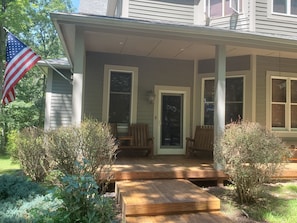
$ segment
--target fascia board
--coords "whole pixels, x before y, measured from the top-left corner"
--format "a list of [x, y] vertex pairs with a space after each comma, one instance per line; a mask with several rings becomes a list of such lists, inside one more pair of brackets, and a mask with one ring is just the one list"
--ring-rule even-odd
[[92, 16], [80, 14], [53, 13], [52, 16], [53, 20], [57, 23], [57, 27], [59, 28], [58, 23], [73, 24], [84, 27], [86, 31], [94, 29], [95, 30], [99, 28], [107, 31], [123, 33], [128, 31], [131, 32], [146, 35], [154, 35], [157, 37], [188, 39], [192, 39], [194, 41], [201, 41], [210, 44], [225, 44], [229, 45], [259, 48], [265, 49], [282, 50], [293, 52], [297, 52], [297, 39], [287, 38], [281, 38], [276, 36], [266, 35], [240, 31], [228, 30], [219, 28], [200, 26], [180, 25], [168, 23], [162, 23], [138, 20], [130, 19], [123, 19], [100, 16]]

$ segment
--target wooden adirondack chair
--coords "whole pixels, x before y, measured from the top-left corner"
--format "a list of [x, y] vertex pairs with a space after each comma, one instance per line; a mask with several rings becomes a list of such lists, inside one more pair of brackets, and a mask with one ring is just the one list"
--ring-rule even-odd
[[191, 154], [201, 152], [211, 153], [212, 155], [214, 143], [214, 131], [213, 126], [209, 126], [211, 125], [207, 126], [196, 126], [195, 135], [193, 139], [192, 139], [188, 137], [186, 139], [186, 156], [189, 157], [190, 157]]
[[149, 133], [148, 126], [147, 124], [130, 124], [128, 132], [128, 136], [119, 137], [120, 144], [119, 145], [119, 150], [134, 150], [132, 149], [139, 150], [145, 150], [147, 151], [146, 155], [148, 156], [152, 156], [153, 154], [153, 138], [149, 137]]

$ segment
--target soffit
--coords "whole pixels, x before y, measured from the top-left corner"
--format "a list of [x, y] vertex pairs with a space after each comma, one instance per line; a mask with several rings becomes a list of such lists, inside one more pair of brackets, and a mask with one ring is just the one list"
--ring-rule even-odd
[[257, 35], [249, 33], [245, 33], [204, 27], [195, 27], [181, 26], [169, 24], [155, 24], [147, 22], [130, 20], [125, 20], [112, 18], [76, 15], [70, 15], [53, 14], [52, 18], [61, 38], [69, 58], [73, 61], [74, 53], [75, 36], [74, 27], [84, 33], [86, 51], [96, 52], [113, 53], [127, 55], [173, 59], [194, 60], [214, 58], [215, 54], [215, 44], [226, 44], [226, 52], [228, 57], [252, 54], [257, 55], [278, 56], [290, 58], [297, 58], [297, 40], [284, 39], [268, 36]]

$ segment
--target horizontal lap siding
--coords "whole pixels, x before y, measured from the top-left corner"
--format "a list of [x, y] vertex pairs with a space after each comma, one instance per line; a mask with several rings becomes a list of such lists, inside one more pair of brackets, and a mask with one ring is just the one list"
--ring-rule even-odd
[[194, 20], [194, 4], [193, 0], [173, 0], [169, 1], [167, 0], [163, 1], [149, 0], [129, 0], [129, 17], [131, 18], [147, 20], [160, 21], [166, 21], [180, 23], [189, 24], [193, 24]]
[[275, 57], [271, 57], [257, 56], [257, 64], [256, 79], [257, 77], [256, 86], [256, 115], [257, 119], [256, 121], [260, 123], [262, 125], [266, 126], [266, 75], [267, 71], [287, 72], [290, 73], [297, 73], [297, 60], [292, 59]]
[[[58, 74], [54, 71], [53, 77], [53, 81], [51, 95], [51, 100], [50, 121], [50, 128], [53, 129], [63, 125], [64, 126], [70, 125], [72, 122], [72, 85]], [[70, 79], [71, 75], [70, 72], [65, 70], [60, 71], [66, 76]]]
[[[226, 16], [228, 17], [212, 18], [211, 18], [210, 22], [210, 26], [215, 27], [227, 29], [230, 29], [230, 16]], [[236, 30], [249, 31], [249, 18], [244, 15], [239, 15], [237, 23]]]
[[95, 53], [87, 52], [87, 71], [85, 80], [88, 84], [85, 90], [85, 113], [102, 121], [102, 105], [104, 64], [124, 66], [138, 67], [139, 71], [138, 76], [138, 90], [137, 113], [137, 123], [148, 123], [150, 130], [150, 136], [152, 133], [154, 105], [147, 101], [147, 92], [153, 90], [154, 90], [155, 85], [180, 86], [193, 87], [193, 75], [194, 69], [193, 61], [162, 59], [122, 55], [99, 53]]
[[288, 36], [297, 36], [297, 18], [291, 17], [290, 16], [274, 15], [271, 17], [268, 7], [268, 5], [267, 0], [258, 0], [256, 3], [256, 23], [255, 28], [256, 26], [256, 32], [266, 34], [270, 34], [275, 35], [273, 34]]

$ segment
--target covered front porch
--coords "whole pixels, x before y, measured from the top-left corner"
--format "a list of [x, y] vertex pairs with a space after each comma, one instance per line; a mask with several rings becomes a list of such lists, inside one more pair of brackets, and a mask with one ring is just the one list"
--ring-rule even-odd
[[[142, 180], [165, 179], [185, 179], [196, 182], [202, 186], [204, 182], [221, 184], [227, 179], [227, 175], [222, 171], [214, 169], [214, 164], [212, 158], [208, 157], [199, 157], [187, 158], [183, 155], [162, 155], [160, 156], [155, 156], [151, 158], [139, 156], [118, 156], [112, 169], [112, 181], [131, 180]], [[280, 174], [276, 174], [273, 178], [280, 180], [297, 179], [297, 162], [286, 163], [284, 171]]]

